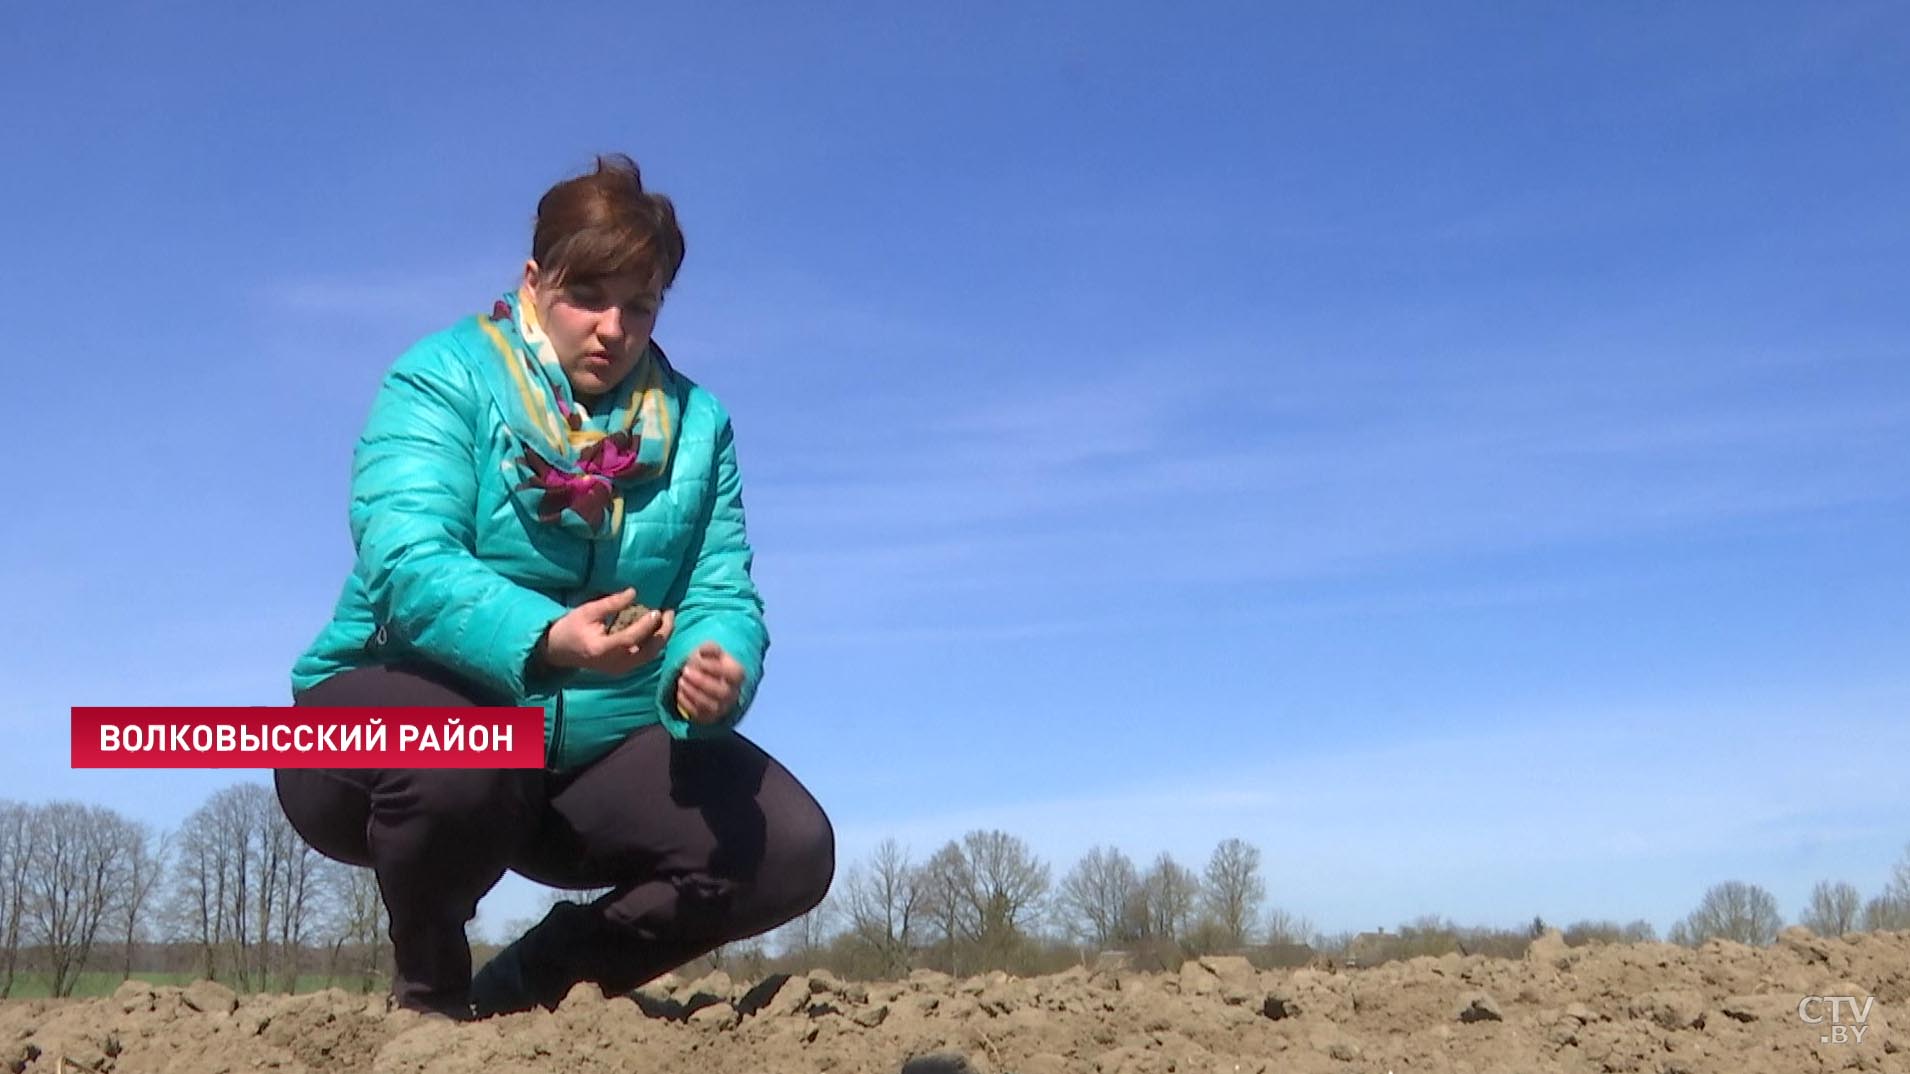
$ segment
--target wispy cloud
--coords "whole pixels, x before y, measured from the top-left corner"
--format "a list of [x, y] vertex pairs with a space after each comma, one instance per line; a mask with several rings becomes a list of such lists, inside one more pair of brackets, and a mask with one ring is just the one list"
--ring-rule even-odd
[[[807, 477], [794, 467], [751, 485], [752, 514], [768, 537], [765, 568], [792, 580], [801, 598], [834, 602], [832, 579], [857, 578], [857, 609], [886, 605], [895, 628], [934, 614], [926, 594], [1081, 586], [1275, 582], [1385, 569], [1432, 559], [1484, 562], [1501, 555], [1762, 524], [1781, 517], [1910, 499], [1910, 474], [1890, 463], [1910, 442], [1910, 406], [1853, 389], [1793, 398], [1737, 391], [1729, 369], [1713, 369], [1708, 382], [1681, 369], [1664, 389], [1635, 381], [1624, 391], [1539, 377], [1524, 383], [1432, 387], [1409, 409], [1374, 412], [1357, 398], [1323, 402], [1310, 414], [1289, 398], [1238, 397], [1221, 375], [1162, 382], [1151, 369], [1127, 364], [1078, 381], [975, 402], [946, 415], [900, 401], [839, 442], [822, 444], [820, 469], [859, 473], [855, 479]], [[1275, 412], [1258, 424], [1241, 417], [1257, 409]], [[1229, 428], [1225, 436], [1202, 435], [1217, 420]]]
[[490, 257], [474, 256], [451, 264], [441, 263], [408, 271], [363, 272], [283, 278], [264, 282], [255, 290], [256, 300], [275, 314], [368, 321], [398, 319], [415, 322], [419, 317], [448, 319], [484, 307], [488, 298], [515, 285], [514, 260], [502, 251], [493, 251]]

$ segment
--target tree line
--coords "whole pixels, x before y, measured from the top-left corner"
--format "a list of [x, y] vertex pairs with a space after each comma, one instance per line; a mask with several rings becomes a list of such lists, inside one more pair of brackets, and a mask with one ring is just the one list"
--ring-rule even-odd
[[[1548, 927], [1541, 917], [1513, 928], [1463, 927], [1435, 915], [1371, 932], [1324, 934], [1305, 918], [1271, 903], [1261, 850], [1241, 838], [1222, 839], [1198, 867], [1163, 852], [1141, 865], [1116, 846], [1095, 846], [1059, 876], [1021, 838], [1000, 830], [974, 830], [918, 859], [892, 838], [840, 872], [824, 904], [769, 937], [717, 953], [741, 965], [822, 966], [857, 977], [895, 977], [923, 968], [961, 975], [992, 971], [1047, 972], [1109, 954], [1138, 969], [1172, 969], [1188, 956], [1239, 952], [1272, 965], [1324, 958], [1355, 964], [1453, 952], [1515, 956]], [[71, 802], [30, 805], [0, 800], [0, 999], [10, 995], [24, 972], [42, 974], [52, 995], [71, 995], [82, 972], [175, 972], [224, 981], [242, 990], [294, 990], [301, 978], [371, 990], [389, 977], [388, 924], [373, 873], [319, 856], [290, 828], [271, 789], [246, 782], [217, 791], [174, 830], [163, 833], [107, 808]], [[1771, 943], [1786, 923], [1772, 894], [1753, 884], [1732, 880], [1712, 887], [1664, 939], [1694, 947], [1716, 937], [1754, 945]], [[1867, 899], [1849, 882], [1819, 882], [1796, 921], [1822, 935], [1910, 928], [1910, 849], [1880, 892]], [[1650, 922], [1579, 921], [1563, 928], [1566, 943], [1656, 941]]]
[[32, 805], [0, 800], [0, 998], [10, 996], [25, 972], [41, 974], [51, 995], [70, 996], [85, 971], [185, 973], [229, 983], [240, 990], [294, 989], [301, 975], [323, 975], [326, 984], [352, 984], [368, 990], [388, 977], [388, 944], [383, 906], [371, 870], [340, 865], [315, 853], [291, 827], [270, 788], [240, 783], [217, 792], [172, 831], [162, 832], [108, 808], [69, 802]]
[[1278, 910], [1262, 915], [1266, 894], [1259, 849], [1237, 838], [1220, 842], [1201, 873], [1163, 853], [1141, 868], [1118, 848], [1097, 845], [1058, 881], [1023, 840], [1000, 830], [977, 830], [950, 841], [918, 864], [895, 840], [885, 840], [866, 859], [843, 872], [823, 906], [792, 925], [782, 945], [812, 952], [832, 944], [850, 954], [863, 955], [855, 969], [866, 975], [893, 976], [924, 967], [951, 973], [1026, 969], [1057, 942], [1103, 950], [1169, 947], [1234, 948], [1257, 942], [1304, 944], [1313, 930], [1309, 922]]
[[[1198, 870], [1162, 852], [1143, 867], [1115, 846], [1094, 846], [1059, 877], [1022, 840], [1000, 830], [977, 830], [949, 842], [919, 862], [895, 840], [887, 840], [842, 873], [822, 906], [784, 928], [775, 941], [778, 968], [822, 966], [850, 976], [895, 977], [920, 968], [960, 975], [995, 970], [1023, 973], [1050, 971], [1112, 953], [1136, 968], [1172, 969], [1186, 958], [1231, 951], [1274, 966], [1326, 959], [1352, 965], [1447, 953], [1520, 956], [1529, 942], [1552, 927], [1541, 917], [1514, 928], [1464, 927], [1439, 916], [1423, 916], [1389, 931], [1324, 933], [1300, 916], [1269, 902], [1260, 849], [1237, 837], [1221, 841]], [[1707, 889], [1694, 909], [1670, 928], [1664, 940], [1692, 947], [1718, 938], [1751, 945], [1769, 945], [1787, 924], [1773, 895], [1754, 884], [1730, 880]], [[1910, 854], [1908, 847], [1881, 892], [1867, 900], [1848, 882], [1820, 881], [1795, 923], [1821, 935], [1910, 928]], [[1656, 942], [1660, 936], [1648, 921], [1583, 920], [1560, 928], [1566, 944]], [[743, 952], [761, 962], [772, 959], [767, 948]]]

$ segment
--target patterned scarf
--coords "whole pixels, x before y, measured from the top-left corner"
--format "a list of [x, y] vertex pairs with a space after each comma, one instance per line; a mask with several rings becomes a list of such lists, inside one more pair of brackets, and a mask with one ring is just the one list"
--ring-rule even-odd
[[667, 466], [679, 419], [676, 402], [665, 387], [669, 380], [667, 359], [656, 345], [649, 344], [633, 370], [598, 403], [609, 411], [594, 417], [577, 401], [550, 342], [539, 322], [534, 303], [520, 290], [497, 300], [491, 313], [476, 320], [494, 347], [498, 361], [483, 364], [493, 395], [520, 449], [513, 459], [519, 480], [512, 491], [530, 515], [590, 540], [617, 536], [623, 522], [624, 494], [630, 486], [660, 475]]

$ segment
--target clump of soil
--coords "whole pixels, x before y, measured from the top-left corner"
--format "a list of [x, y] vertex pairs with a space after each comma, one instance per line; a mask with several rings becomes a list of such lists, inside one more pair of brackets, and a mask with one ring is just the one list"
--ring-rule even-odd
[[607, 619], [605, 625], [605, 634], [614, 634], [628, 627], [653, 610], [639, 602], [634, 602]]
[[[1825, 940], [1795, 928], [1763, 950], [1716, 940], [1696, 950], [1661, 944], [1566, 947], [1554, 932], [1535, 942], [1523, 961], [1449, 955], [1354, 970], [1257, 971], [1241, 958], [1202, 958], [1169, 975], [1072, 971], [1028, 980], [997, 974], [961, 980], [922, 970], [899, 982], [853, 983], [822, 972], [742, 983], [717, 972], [692, 981], [669, 976], [630, 995], [608, 999], [580, 985], [555, 1013], [539, 1011], [462, 1025], [386, 1010], [385, 1000], [332, 991], [298, 996], [240, 996], [207, 981], [181, 989], [130, 982], [108, 999], [0, 1003], [0, 1065], [13, 1074], [90, 1071], [124, 1074], [214, 1074], [258, 1070], [393, 1074], [491, 1074], [498, 1071], [631, 1072], [663, 1071], [960, 1074], [1355, 1072], [1590, 1072], [1594, 1074], [1801, 1074], [1819, 1071], [1910, 1071], [1910, 931]], [[1863, 1023], [1824, 1001], [1799, 1007], [1808, 996], [1874, 998]]]

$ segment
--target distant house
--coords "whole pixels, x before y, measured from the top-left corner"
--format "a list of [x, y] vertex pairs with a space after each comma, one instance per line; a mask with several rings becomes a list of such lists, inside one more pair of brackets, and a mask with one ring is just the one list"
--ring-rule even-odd
[[1349, 967], [1370, 966], [1397, 958], [1399, 949], [1399, 937], [1388, 933], [1383, 929], [1376, 932], [1361, 932], [1347, 946], [1346, 963]]

